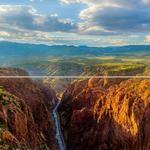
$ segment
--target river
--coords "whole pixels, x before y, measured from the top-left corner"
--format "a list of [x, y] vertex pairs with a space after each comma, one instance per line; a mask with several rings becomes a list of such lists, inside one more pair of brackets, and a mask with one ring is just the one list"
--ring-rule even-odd
[[55, 126], [56, 137], [60, 150], [66, 150], [66, 147], [62, 133], [60, 123], [60, 119], [58, 113], [58, 108], [61, 102], [62, 101], [58, 101], [58, 102], [54, 109], [53, 110], [53, 115]]

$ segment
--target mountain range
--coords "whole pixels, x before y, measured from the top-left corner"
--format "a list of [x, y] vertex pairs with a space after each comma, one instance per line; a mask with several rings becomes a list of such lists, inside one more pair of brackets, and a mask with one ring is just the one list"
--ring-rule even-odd
[[134, 55], [138, 53], [142, 53], [143, 55], [148, 54], [150, 54], [150, 45], [133, 45], [121, 46], [103, 47], [96, 47], [78, 46], [74, 46], [60, 45], [56, 45], [50, 46], [42, 44], [36, 44], [18, 43], [3, 41], [1, 41], [0, 44], [0, 50], [1, 56], [20, 56], [24, 57], [29, 56], [45, 56], [49, 55], [56, 56], [75, 56], [94, 55], [94, 56], [97, 55], [101, 56], [104, 55], [110, 56], [109, 55], [119, 56], [124, 55]]

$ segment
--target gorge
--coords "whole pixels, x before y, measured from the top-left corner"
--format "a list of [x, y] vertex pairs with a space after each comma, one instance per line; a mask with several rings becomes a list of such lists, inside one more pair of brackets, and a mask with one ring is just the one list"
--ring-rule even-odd
[[[56, 96], [56, 92], [52, 89], [48, 83], [44, 83], [40, 80], [36, 80], [23, 78], [15, 79], [0, 79], [0, 143], [1, 149], [24, 149], [43, 150], [47, 149], [54, 150], [85, 150], [83, 149], [92, 150], [149, 150], [150, 148], [150, 131], [149, 133], [150, 125], [150, 79], [100, 79], [92, 77], [94, 78], [79, 80], [74, 80], [65, 90], [60, 101]], [[11, 68], [0, 68], [0, 76], [4, 75], [23, 76], [29, 76], [24, 70]]]

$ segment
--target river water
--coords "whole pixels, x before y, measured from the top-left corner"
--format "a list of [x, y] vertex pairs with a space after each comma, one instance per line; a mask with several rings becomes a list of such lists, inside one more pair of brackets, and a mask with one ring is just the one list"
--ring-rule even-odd
[[66, 146], [64, 140], [61, 130], [60, 121], [58, 113], [58, 108], [61, 102], [62, 101], [58, 101], [57, 105], [56, 106], [53, 110], [53, 115], [55, 126], [55, 128], [56, 136], [55, 136], [57, 140], [60, 150], [66, 150]]

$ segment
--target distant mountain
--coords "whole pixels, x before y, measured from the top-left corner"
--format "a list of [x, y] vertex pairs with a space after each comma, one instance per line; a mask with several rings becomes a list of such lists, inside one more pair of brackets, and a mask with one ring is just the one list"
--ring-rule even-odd
[[15, 43], [11, 42], [1, 41], [0, 44], [0, 55], [3, 56], [20, 56], [24, 57], [35, 56], [45, 56], [49, 55], [54, 56], [75, 56], [94, 55], [112, 55], [116, 56], [127, 55], [137, 55], [135, 54], [149, 55], [150, 53], [150, 45], [134, 45], [122, 46], [116, 47], [118, 46], [110, 47], [96, 47], [78, 46], [69, 46], [63, 45], [59, 46], [59, 45], [54, 46], [50, 46], [41, 44], [31, 44]]

